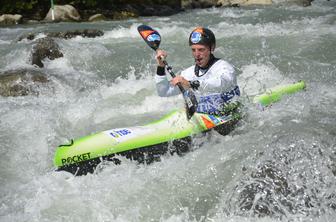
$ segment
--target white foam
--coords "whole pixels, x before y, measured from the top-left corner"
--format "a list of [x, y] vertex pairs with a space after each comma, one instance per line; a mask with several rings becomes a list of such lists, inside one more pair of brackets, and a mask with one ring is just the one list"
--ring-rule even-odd
[[266, 89], [271, 88], [275, 86], [291, 82], [285, 78], [277, 68], [271, 64], [252, 64], [241, 67], [242, 74], [238, 76], [238, 84], [243, 91], [248, 95], [256, 95], [260, 93], [263, 93]]
[[122, 41], [124, 39], [129, 42], [129, 38], [134, 38], [139, 39], [139, 34], [137, 30], [137, 27], [141, 24], [139, 23], [134, 23], [128, 27], [122, 27], [114, 28], [113, 30], [105, 32], [105, 34], [101, 37], [99, 38], [104, 39], [118, 39]]
[[1, 40], [0, 38], [0, 44], [5, 45], [12, 43], [10, 42], [12, 41], [6, 40]]
[[[156, 95], [154, 80], [152, 76], [146, 76], [141, 79], [136, 79], [134, 73], [130, 72], [127, 79], [118, 78], [117, 81], [110, 86], [102, 86], [99, 90], [100, 97], [103, 99], [98, 106], [96, 111], [94, 114], [94, 121], [98, 124], [103, 122], [109, 119], [118, 118], [118, 116], [139, 115], [154, 112], [161, 112], [165, 113], [175, 107], [177, 102], [184, 99], [178, 97], [162, 98]], [[132, 86], [132, 90], [130, 90], [130, 86]]]
[[[125, 42], [130, 41], [130, 37], [131, 38], [137, 41], [143, 41], [140, 36], [137, 27], [142, 24], [140, 23], [134, 23], [128, 27], [124, 27], [114, 28], [113, 30], [105, 32], [105, 34], [101, 37], [100, 38], [105, 42], [109, 40], [110, 41], [116, 41]], [[179, 35], [182, 36], [188, 36], [188, 33], [194, 28], [185, 29], [187, 28], [183, 27], [187, 25], [183, 22], [179, 21], [172, 21], [169, 26], [165, 26], [154, 24], [150, 22], [147, 24], [156, 30], [160, 33], [161, 37], [165, 39], [170, 37], [171, 36]]]
[[21, 48], [19, 49], [13, 50], [9, 53], [2, 59], [5, 59], [6, 60], [6, 64], [4, 68], [6, 70], [16, 69], [25, 68], [32, 68], [32, 64], [31, 66], [30, 61], [31, 63], [30, 58], [31, 54], [30, 49], [26, 48]]
[[336, 28], [331, 25], [327, 25], [326, 23], [333, 15], [328, 15], [317, 18], [306, 18], [287, 21], [284, 21], [280, 23], [269, 22], [267, 23], [247, 24], [235, 23], [224, 21], [219, 23], [212, 28], [215, 33], [217, 38], [221, 38], [237, 36], [252, 37], [262, 36], [265, 37], [277, 36], [305, 34], [306, 36], [309, 32], [314, 35], [331, 34], [336, 34]]

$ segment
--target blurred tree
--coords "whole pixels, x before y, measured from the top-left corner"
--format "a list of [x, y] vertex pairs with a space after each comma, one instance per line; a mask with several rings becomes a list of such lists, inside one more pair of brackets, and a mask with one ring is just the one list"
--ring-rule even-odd
[[0, 9], [0, 13], [3, 14], [8, 14], [21, 13], [25, 11], [33, 10], [33, 9], [36, 5], [38, 2], [38, 0], [21, 1], [17, 0], [1, 0]]
[[[157, 5], [166, 5], [174, 7], [180, 4], [181, 0], [54, 0], [54, 4], [57, 5], [71, 4], [76, 8], [80, 10], [91, 9], [93, 10], [98, 8], [103, 9], [113, 9], [120, 8], [120, 6], [124, 6], [128, 4], [137, 5], [148, 5], [150, 6], [154, 4]], [[18, 0], [0, 0], [0, 14], [14, 14], [31, 15], [38, 12], [42, 12], [42, 14], [46, 13], [49, 9], [51, 5], [50, 0], [28, 0], [24, 1]]]

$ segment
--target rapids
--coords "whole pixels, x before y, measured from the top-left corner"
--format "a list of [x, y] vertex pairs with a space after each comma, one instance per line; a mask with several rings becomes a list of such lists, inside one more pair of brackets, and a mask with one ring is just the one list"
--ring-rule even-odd
[[[50, 82], [36, 95], [20, 97], [0, 97], [0, 221], [163, 221], [334, 221], [336, 214], [336, 47], [336, 1], [316, 0], [311, 7], [280, 6], [232, 8], [216, 8], [188, 11], [169, 17], [151, 17], [120, 21], [110, 21], [95, 23], [68, 23], [21, 25], [0, 29], [0, 71], [26, 68], [40, 69], [29, 64], [29, 56], [34, 41], [27, 40], [16, 42], [17, 37], [30, 32], [45, 32], [92, 28], [103, 30], [104, 36], [93, 38], [56, 39], [65, 57], [44, 62], [43, 72], [47, 73]], [[112, 128], [146, 124], [159, 118], [173, 109], [183, 106], [183, 97], [161, 98], [156, 95], [154, 76], [156, 69], [153, 52], [142, 40], [136, 29], [139, 24], [147, 24], [158, 30], [162, 38], [161, 47], [169, 52], [168, 61], [176, 72], [187, 67], [193, 63], [187, 39], [192, 29], [200, 25], [209, 27], [217, 35], [216, 55], [232, 63], [236, 68], [247, 115], [237, 128], [225, 138], [214, 132], [210, 139], [184, 156], [164, 156], [162, 161], [147, 165], [139, 165], [125, 159], [121, 165], [105, 164], [98, 173], [76, 178], [65, 172], [55, 172], [53, 164], [54, 151], [58, 145], [66, 143], [71, 139]], [[268, 88], [281, 84], [295, 82], [303, 79], [307, 85], [306, 91], [287, 97], [262, 112], [250, 102], [252, 97]]]

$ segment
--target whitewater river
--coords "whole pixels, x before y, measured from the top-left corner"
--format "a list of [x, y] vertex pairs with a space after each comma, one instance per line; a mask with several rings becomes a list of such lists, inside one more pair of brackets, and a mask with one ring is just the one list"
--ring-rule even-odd
[[[320, 0], [305, 8], [281, 6], [237, 8], [218, 8], [189, 11], [168, 17], [156, 17], [94, 23], [69, 23], [22, 25], [0, 29], [0, 71], [20, 69], [40, 69], [30, 65], [29, 57], [34, 41], [28, 40], [17, 42], [17, 37], [29, 32], [41, 33], [75, 29], [94, 28], [104, 31], [104, 36], [93, 38], [55, 39], [65, 57], [50, 61], [44, 60], [45, 67], [41, 69], [50, 81], [40, 89], [39, 94], [20, 97], [0, 97], [0, 221], [163, 221], [276, 221], [334, 221], [336, 216], [336, 12], [336, 2]], [[199, 25], [206, 26], [213, 30], [217, 38], [216, 55], [232, 63], [236, 68], [247, 115], [237, 128], [227, 137], [214, 133], [210, 139], [203, 138], [203, 144], [184, 156], [165, 156], [162, 161], [147, 165], [141, 165], [125, 160], [119, 165], [108, 164], [96, 174], [74, 178], [70, 173], [54, 171], [53, 158], [57, 146], [66, 143], [71, 139], [112, 128], [146, 124], [183, 105], [183, 97], [161, 98], [156, 95], [154, 76], [156, 69], [153, 52], [138, 35], [137, 26], [141, 24], [147, 24], [157, 29], [162, 37], [161, 47], [170, 53], [167, 59], [177, 73], [193, 63], [187, 39], [192, 29]], [[273, 86], [295, 82], [303, 79], [307, 84], [307, 90], [285, 98], [262, 112], [250, 102], [253, 96]]]

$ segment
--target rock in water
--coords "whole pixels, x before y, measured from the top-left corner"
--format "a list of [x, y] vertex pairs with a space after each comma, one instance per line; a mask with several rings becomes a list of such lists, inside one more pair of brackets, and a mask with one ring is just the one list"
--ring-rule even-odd
[[55, 32], [47, 33], [48, 38], [49, 37], [60, 38], [68, 39], [73, 38], [77, 36], [79, 36], [91, 38], [98, 37], [104, 35], [104, 32], [100, 30], [92, 29], [86, 29], [82, 30], [67, 31], [61, 32]]
[[102, 21], [106, 20], [106, 17], [102, 14], [94, 14], [96, 15], [92, 15], [88, 20], [89, 22], [93, 22]]
[[15, 15], [9, 14], [4, 14], [0, 16], [0, 25], [13, 25], [21, 23], [22, 17], [22, 15], [16, 14]]
[[40, 67], [42, 67], [44, 66], [42, 62], [43, 59], [47, 58], [51, 60], [53, 60], [56, 58], [63, 57], [63, 55], [59, 48], [58, 44], [51, 38], [50, 37], [46, 37], [38, 40], [36, 45], [33, 46], [32, 57], [32, 64], [34, 64]]
[[39, 71], [32, 69], [33, 70], [23, 69], [18, 70], [14, 70], [6, 71], [0, 74], [0, 96], [4, 96], [8, 97], [11, 96], [15, 97], [18, 96], [35, 95], [39, 95], [39, 89], [41, 85], [45, 84], [49, 81], [45, 74]]
[[64, 21], [80, 21], [81, 19], [81, 18], [78, 12], [73, 6], [69, 5], [55, 5], [54, 8], [54, 20], [52, 20], [52, 9], [50, 8], [44, 20], [52, 22], [53, 21], [57, 22]]

